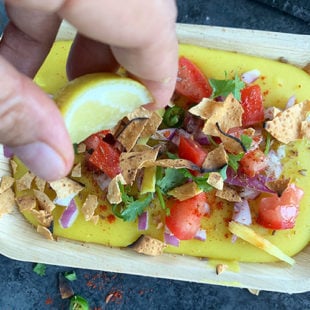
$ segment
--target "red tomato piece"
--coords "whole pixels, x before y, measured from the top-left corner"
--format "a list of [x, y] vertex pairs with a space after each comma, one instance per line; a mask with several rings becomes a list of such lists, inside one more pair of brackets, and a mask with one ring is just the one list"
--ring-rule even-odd
[[93, 134], [86, 139], [85, 139], [84, 143], [85, 143], [87, 151], [88, 150], [94, 150], [98, 147], [100, 140], [110, 133], [110, 130], [103, 130], [97, 133]]
[[204, 98], [209, 98], [213, 91], [211, 86], [208, 80], [197, 66], [195, 65], [188, 59], [183, 56], [179, 57], [179, 62], [178, 75], [176, 85], [176, 91], [180, 94], [184, 96], [193, 102], [198, 103]]
[[96, 148], [91, 154], [89, 158], [88, 159], [88, 163], [93, 167], [102, 171], [103, 172], [111, 178], [115, 177], [115, 176], [121, 172], [120, 165], [120, 154], [118, 150], [112, 145], [109, 144], [102, 140], [100, 140]]
[[262, 199], [259, 203], [257, 223], [267, 228], [275, 230], [286, 229], [290, 229], [294, 228], [296, 219], [299, 211], [299, 205], [300, 201], [303, 196], [303, 190], [297, 187], [291, 183], [279, 198], [277, 194], [273, 194], [268, 197]]
[[253, 177], [266, 168], [268, 163], [267, 164], [267, 159], [264, 153], [264, 152], [257, 148], [253, 150], [246, 153], [242, 158], [239, 163], [240, 164], [239, 169], [240, 172], [244, 173], [250, 177]]
[[263, 100], [261, 90], [259, 85], [253, 85], [245, 87], [242, 91], [241, 89], [241, 104], [244, 110], [243, 114], [242, 115], [242, 126], [246, 127], [254, 124], [263, 122], [264, 120], [264, 115]]
[[189, 240], [194, 238], [200, 227], [201, 218], [205, 215], [205, 204], [207, 200], [206, 193], [203, 192], [193, 197], [183, 201], [175, 200], [172, 204], [170, 210], [170, 215], [166, 217], [166, 224], [169, 229], [178, 239], [183, 240]]
[[199, 166], [201, 166], [207, 154], [205, 150], [195, 141], [189, 138], [183, 137], [185, 136], [180, 136], [180, 140], [178, 152], [179, 157], [190, 161]]

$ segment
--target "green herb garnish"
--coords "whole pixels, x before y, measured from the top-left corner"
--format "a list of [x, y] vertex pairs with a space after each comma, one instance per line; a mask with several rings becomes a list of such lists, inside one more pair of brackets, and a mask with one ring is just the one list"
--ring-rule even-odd
[[34, 272], [40, 276], [44, 276], [46, 271], [46, 265], [41, 263], [37, 263], [33, 268], [33, 272]]
[[271, 145], [271, 136], [269, 132], [267, 132], [266, 140], [266, 144], [264, 152], [265, 156], [266, 155], [269, 153]]
[[234, 79], [229, 79], [225, 78], [224, 80], [210, 79], [209, 80], [210, 84], [213, 89], [212, 98], [214, 98], [222, 96], [227, 97], [231, 92], [235, 98], [239, 101], [241, 100], [241, 96], [240, 91], [245, 87], [245, 83], [241, 80], [237, 74], [236, 73]]
[[240, 153], [236, 155], [234, 154], [228, 154], [228, 166], [230, 166], [236, 173], [237, 171], [239, 166], [239, 162], [242, 158], [244, 155], [244, 153]]
[[163, 116], [163, 123], [168, 127], [176, 127], [176, 128], [180, 127], [183, 123], [185, 112], [181, 107], [177, 106], [172, 106], [174, 107], [167, 108]]
[[151, 202], [153, 198], [153, 194], [151, 193], [146, 194], [137, 199], [135, 199], [135, 197], [128, 195], [124, 186], [124, 185], [119, 182], [120, 192], [121, 190], [122, 203], [115, 205], [112, 206], [112, 210], [114, 214], [118, 217], [122, 218], [125, 221], [131, 221], [131, 222], [136, 220], [138, 216], [142, 214], [146, 207], [148, 207]]
[[252, 138], [246, 135], [242, 134], [240, 138], [241, 142], [246, 150], [250, 150], [249, 149], [251, 146], [253, 140], [252, 139]]

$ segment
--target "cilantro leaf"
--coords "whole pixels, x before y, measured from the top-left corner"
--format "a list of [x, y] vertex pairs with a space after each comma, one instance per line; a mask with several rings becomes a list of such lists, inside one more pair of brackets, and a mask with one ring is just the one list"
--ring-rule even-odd
[[251, 146], [252, 142], [252, 138], [246, 135], [242, 134], [240, 138], [241, 142], [247, 151]]
[[224, 181], [227, 179], [227, 171], [228, 165], [225, 165], [219, 172], [219, 173]]
[[236, 173], [237, 171], [239, 166], [239, 162], [242, 158], [244, 155], [244, 153], [240, 153], [236, 155], [234, 154], [228, 154], [228, 166], [230, 166]]
[[41, 263], [37, 263], [33, 268], [33, 272], [34, 272], [40, 276], [44, 276], [45, 274], [46, 269], [46, 265]]
[[119, 181], [120, 192], [121, 190], [122, 203], [115, 205], [112, 206], [112, 210], [114, 214], [118, 217], [123, 219], [125, 221], [134, 221], [136, 220], [138, 216], [142, 214], [146, 207], [148, 207], [151, 202], [153, 198], [153, 194], [151, 193], [146, 194], [148, 195], [143, 196], [136, 200], [133, 196], [129, 196], [126, 192], [124, 186]]
[[235, 98], [239, 101], [241, 100], [241, 96], [240, 91], [245, 87], [245, 83], [239, 78], [237, 74], [236, 74], [234, 79], [216, 80], [218, 79], [209, 79], [210, 84], [213, 89], [212, 97], [215, 98], [221, 96], [227, 97], [231, 92]]
[[266, 140], [266, 144], [264, 152], [265, 155], [269, 155], [268, 154], [270, 150], [271, 144], [271, 136], [269, 132], [267, 132]]
[[185, 183], [187, 177], [182, 173], [182, 169], [166, 168], [165, 171], [165, 175], [160, 179], [158, 179], [156, 183], [163, 193], [167, 193], [170, 190]]
[[183, 123], [185, 112], [181, 107], [177, 106], [172, 106], [174, 107], [167, 108], [163, 116], [163, 123], [168, 127], [180, 127]]

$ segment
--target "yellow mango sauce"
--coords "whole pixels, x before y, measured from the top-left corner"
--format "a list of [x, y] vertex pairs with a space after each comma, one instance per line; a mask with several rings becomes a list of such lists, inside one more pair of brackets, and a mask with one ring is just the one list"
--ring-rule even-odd
[[[226, 73], [229, 78], [253, 69], [258, 69], [261, 73], [260, 78], [255, 82], [261, 86], [264, 97], [264, 106], [271, 106], [284, 107], [289, 97], [295, 95], [299, 102], [310, 98], [310, 76], [300, 69], [290, 65], [274, 61], [228, 52], [219, 51], [185, 45], [180, 45], [180, 53], [193, 61], [204, 73], [208, 78], [224, 79]], [[62, 237], [87, 242], [99, 243], [108, 246], [125, 247], [131, 244], [142, 234], [147, 234], [159, 239], [163, 240], [163, 228], [158, 229], [157, 222], [151, 218], [164, 219], [164, 215], [159, 206], [150, 208], [151, 217], [148, 231], [138, 231], [136, 222], [126, 222], [115, 217], [106, 201], [101, 199], [102, 195], [92, 179], [91, 175], [84, 169], [82, 178], [77, 179], [82, 183], [86, 184], [86, 187], [75, 200], [79, 208], [80, 208], [88, 193], [96, 193], [99, 199], [99, 206], [95, 212], [101, 216], [97, 225], [85, 221], [80, 211], [78, 218], [70, 228], [64, 229], [59, 225], [59, 219], [65, 207], [57, 206], [54, 212], [54, 219], [53, 234], [57, 237]], [[232, 236], [228, 229], [228, 224], [233, 214], [233, 203], [227, 203], [215, 197], [212, 193], [208, 193], [208, 199], [211, 209], [211, 215], [202, 219], [202, 228], [207, 230], [207, 240], [203, 242], [197, 240], [181, 241], [180, 247], [167, 246], [164, 252], [183, 254], [200, 257], [206, 257], [217, 260], [252, 262], [267, 262], [276, 261], [274, 257], [240, 239], [234, 243], [230, 242]], [[310, 191], [306, 191], [310, 184], [310, 177], [300, 174], [301, 168], [310, 173], [310, 142], [303, 140], [289, 145], [286, 149], [286, 157], [283, 162], [284, 166], [283, 174], [304, 190], [304, 196], [300, 205], [300, 211], [294, 229], [276, 231], [275, 233], [254, 223], [251, 227], [257, 232], [277, 246], [285, 253], [292, 256], [299, 252], [308, 244], [310, 237]], [[43, 88], [46, 92], [54, 94], [58, 89], [66, 84], [65, 64], [71, 42], [57, 42], [35, 78], [36, 83]], [[19, 178], [25, 171], [25, 167], [18, 161], [18, 169], [15, 177]], [[37, 225], [30, 214], [25, 212], [25, 216], [32, 224]], [[77, 155], [76, 162], [80, 160]], [[255, 205], [252, 206], [255, 211]]]

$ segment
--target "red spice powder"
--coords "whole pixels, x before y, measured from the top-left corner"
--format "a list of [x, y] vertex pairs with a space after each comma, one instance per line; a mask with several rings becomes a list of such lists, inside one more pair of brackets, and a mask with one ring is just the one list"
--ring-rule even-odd
[[107, 219], [110, 224], [114, 223], [116, 219], [114, 215], [112, 214], [111, 214], [107, 216]]
[[101, 211], [103, 212], [107, 210], [107, 206], [105, 205], [99, 205], [99, 207], [98, 207], [100, 211]]

